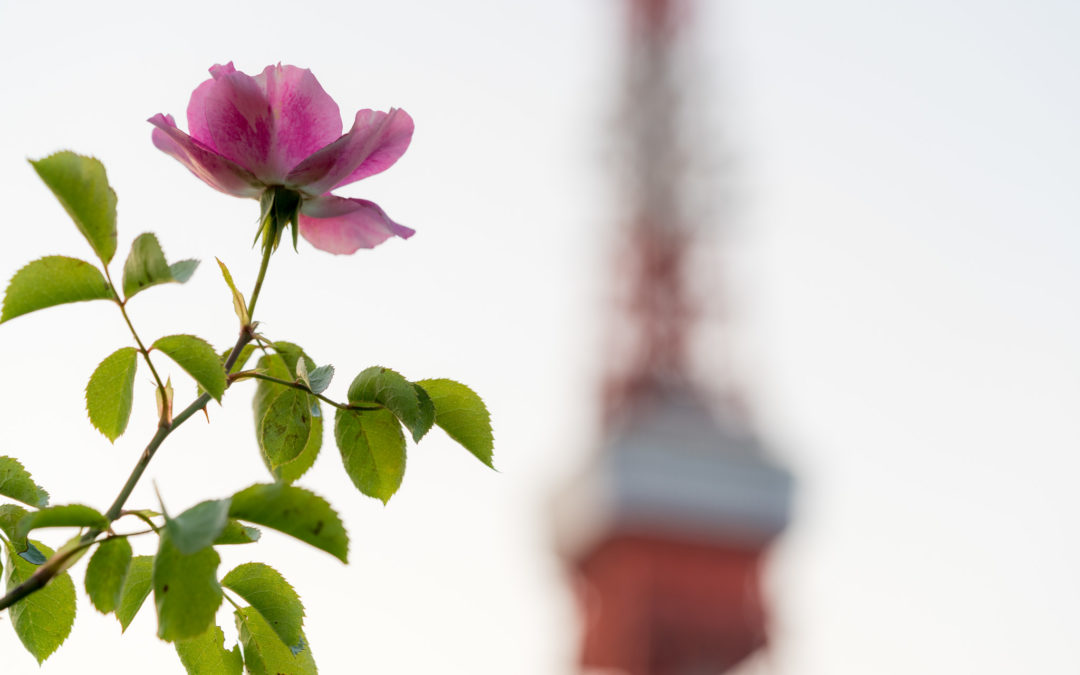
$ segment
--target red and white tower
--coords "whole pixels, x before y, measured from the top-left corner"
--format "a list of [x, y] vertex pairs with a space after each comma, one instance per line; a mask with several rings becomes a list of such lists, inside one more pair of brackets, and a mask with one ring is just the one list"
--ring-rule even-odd
[[687, 82], [679, 61], [689, 7], [679, 0], [629, 0], [627, 79], [622, 119], [625, 220], [616, 268], [616, 295], [605, 387], [604, 444], [588, 468], [561, 494], [556, 505], [560, 546], [573, 571], [585, 621], [581, 665], [587, 671], [633, 675], [713, 675], [726, 671], [766, 644], [766, 615], [760, 581], [761, 563], [769, 543], [786, 527], [792, 482], [788, 473], [768, 459], [737, 408], [738, 392], [731, 382], [700, 382], [694, 374], [703, 370], [690, 356], [699, 310], [718, 310], [716, 297], [695, 297], [690, 252], [704, 244], [702, 231], [722, 224], [694, 222], [687, 207], [688, 159], [703, 151], [685, 131]]

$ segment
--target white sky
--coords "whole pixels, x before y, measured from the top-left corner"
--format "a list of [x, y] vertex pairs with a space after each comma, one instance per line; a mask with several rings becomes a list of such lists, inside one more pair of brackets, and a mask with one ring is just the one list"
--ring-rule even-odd
[[[802, 675], [945, 673], [1072, 673], [1080, 669], [1080, 548], [1076, 534], [1080, 383], [1080, 229], [1080, 97], [1074, 84], [1080, 11], [1073, 3], [744, 1], [708, 4], [696, 22], [710, 124], [735, 160], [741, 369], [764, 434], [799, 476], [798, 513], [769, 568], [776, 643], [768, 672]], [[353, 537], [350, 565], [271, 532], [258, 547], [227, 550], [222, 570], [254, 558], [274, 565], [297, 587], [309, 611], [305, 629], [323, 672], [568, 674], [575, 657], [574, 609], [548, 548], [547, 495], [596, 443], [595, 387], [612, 196], [604, 162], [617, 78], [619, 22], [615, 0], [306, 3], [186, 3], [171, 9], [144, 3], [22, 3], [0, 0], [0, 59], [9, 66], [0, 112], [0, 180], [9, 236], [0, 247], [0, 277], [43, 254], [90, 255], [87, 248], [25, 161], [65, 147], [101, 157], [120, 196], [118, 269], [134, 236], [154, 230], [171, 258], [198, 257], [205, 262], [189, 285], [151, 290], [130, 305], [144, 337], [191, 331], [224, 348], [234, 339], [231, 305], [211, 258], [226, 260], [243, 287], [251, 285], [259, 261], [250, 244], [258, 206], [214, 192], [150, 145], [147, 116], [169, 111], [182, 120], [188, 97], [213, 63], [231, 60], [250, 74], [275, 61], [310, 67], [347, 116], [360, 107], [405, 107], [417, 122], [413, 146], [392, 170], [342, 191], [374, 200], [418, 235], [349, 257], [333, 257], [307, 247], [276, 255], [258, 312], [268, 335], [300, 343], [340, 374], [329, 392], [341, 398], [352, 375], [370, 364], [390, 365], [412, 378], [447, 376], [468, 382], [486, 398], [495, 418], [497, 475], [434, 435], [412, 452], [404, 486], [387, 508], [358, 494], [343, 474], [330, 436], [317, 466], [301, 481], [336, 505]], [[151, 388], [144, 373], [129, 432], [113, 446], [90, 427], [83, 414], [82, 388], [97, 362], [129, 339], [111, 306], [91, 303], [46, 311], [0, 326], [7, 386], [0, 396], [0, 453], [18, 456], [59, 502], [107, 507], [154, 426]], [[206, 424], [195, 419], [169, 440], [149, 470], [172, 511], [267, 479], [252, 438], [249, 393], [237, 388]], [[171, 647], [157, 641], [151, 604], [120, 639], [117, 623], [82, 602], [73, 634], [42, 672], [182, 673]], [[10, 629], [0, 627], [6, 674], [37, 671]], [[130, 504], [154, 504], [148, 481]]]

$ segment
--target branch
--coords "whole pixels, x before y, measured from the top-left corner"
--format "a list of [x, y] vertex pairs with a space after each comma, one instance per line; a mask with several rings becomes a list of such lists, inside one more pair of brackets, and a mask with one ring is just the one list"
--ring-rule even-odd
[[[105, 515], [110, 524], [122, 514], [124, 505], [162, 442], [178, 427], [208, 404], [211, 396], [205, 392], [170, 421], [161, 420], [157, 431], [144, 450], [127, 481]], [[6, 609], [18, 601], [44, 587], [54, 577], [65, 569], [64, 563], [77, 551], [89, 547], [103, 530], [91, 529], [82, 536], [78, 546], [72, 551], [60, 550], [44, 563], [25, 581], [9, 591], [0, 601], [0, 610]], [[255, 337], [254, 324], [250, 319], [254, 306], [254, 301], [263, 282], [272, 249], [266, 246], [248, 313], [249, 322], [242, 327], [238, 338], [223, 367], [226, 373], [230, 372], [244, 347]]]

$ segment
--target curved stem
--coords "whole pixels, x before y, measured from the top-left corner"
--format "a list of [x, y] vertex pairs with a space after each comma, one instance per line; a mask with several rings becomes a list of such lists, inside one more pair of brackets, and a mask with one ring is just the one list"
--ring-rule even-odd
[[[210, 395], [205, 393], [197, 398], [182, 411], [174, 416], [171, 423], [159, 427], [157, 432], [146, 447], [124, 486], [105, 515], [107, 519], [111, 522], [119, 517], [124, 505], [161, 443], [178, 427], [194, 414], [204, 408], [210, 400]], [[252, 336], [249, 326], [242, 331], [223, 368], [228, 371], [236, 361], [242, 348], [251, 340]], [[95, 538], [98, 533], [94, 532]]]
[[301, 382], [289, 381], [260, 373], [247, 371], [242, 371], [229, 376], [230, 382], [243, 379], [256, 379], [274, 383], [279, 385], [296, 389], [312, 395], [336, 408], [344, 410], [376, 410], [381, 409], [381, 406], [361, 406], [339, 403], [321, 394], [315, 393], [307, 386]]
[[152, 374], [163, 397], [165, 390], [165, 385], [149, 356], [149, 352], [137, 333], [126, 311], [126, 301], [119, 300], [119, 294], [112, 280], [107, 266], [104, 266], [104, 270], [107, 281], [113, 293], [114, 299], [138, 347], [139, 351]]
[[259, 296], [272, 251], [272, 247], [264, 246], [263, 255], [261, 262], [260, 268], [254, 288], [251, 295], [247, 309], [249, 320], [253, 315], [256, 303]]
[[[125, 503], [161, 444], [174, 430], [207, 405], [210, 399], [209, 394], [202, 394], [170, 421], [163, 419], [154, 435], [144, 450], [126, 482], [105, 515], [110, 523], [120, 517]], [[0, 598], [0, 610], [6, 609], [19, 600], [41, 589], [55, 576], [63, 570], [63, 563], [73, 555], [74, 551], [59, 552], [44, 563], [26, 580]], [[264, 253], [259, 273], [248, 309], [249, 323], [242, 327], [240, 334], [223, 367], [227, 374], [234, 365], [244, 346], [254, 338], [253, 323], [250, 319], [267, 270], [270, 253], [269, 247]], [[75, 552], [91, 545], [104, 529], [91, 529], [83, 535]], [[145, 357], [147, 353], [132, 326], [132, 332]], [[124, 305], [120, 302], [110, 279], [109, 283], [123, 313]], [[159, 377], [158, 384], [164, 389]]]
[[156, 532], [159, 528], [150, 518], [143, 513], [136, 511], [130, 511], [122, 510], [119, 515], [121, 517], [128, 515], [134, 516], [144, 522]]
[[223, 595], [224, 599], [230, 603], [237, 610], [243, 609], [240, 605], [230, 597], [229, 593], [223, 591]]

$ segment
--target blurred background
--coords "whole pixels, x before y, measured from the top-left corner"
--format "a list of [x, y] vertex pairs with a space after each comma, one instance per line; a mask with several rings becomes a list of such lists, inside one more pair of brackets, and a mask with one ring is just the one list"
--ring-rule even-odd
[[[581, 672], [713, 673], [745, 656], [732, 672], [807, 675], [886, 673], [1073, 673], [1080, 669], [1080, 545], [1076, 534], [1080, 433], [1080, 227], [1080, 92], [1075, 85], [1080, 7], [1070, 2], [647, 1], [634, 0], [186, 3], [0, 3], [0, 56], [8, 65], [0, 112], [0, 186], [6, 207], [0, 276], [48, 253], [88, 257], [87, 247], [25, 160], [66, 148], [101, 158], [119, 195], [120, 259], [139, 232], [155, 231], [170, 259], [203, 259], [192, 281], [143, 294], [128, 307], [144, 337], [191, 331], [221, 348], [232, 343], [235, 316], [212, 257], [222, 258], [245, 289], [257, 274], [256, 203], [217, 194], [151, 145], [148, 117], [162, 111], [179, 119], [209, 65], [231, 61], [250, 74], [278, 61], [310, 68], [349, 120], [356, 109], [403, 107], [417, 120], [412, 147], [392, 169], [341, 192], [375, 201], [417, 236], [342, 258], [301, 246], [275, 255], [258, 309], [264, 331], [338, 368], [329, 394], [342, 399], [353, 374], [374, 363], [415, 378], [448, 377], [467, 382], [487, 400], [496, 430], [495, 474], [436, 431], [411, 453], [403, 487], [386, 507], [359, 494], [342, 471], [331, 438], [302, 484], [332, 501], [353, 537], [349, 564], [271, 532], [257, 546], [223, 551], [222, 571], [252, 559], [271, 563], [297, 588], [307, 607], [306, 633], [322, 672], [567, 674]], [[86, 303], [34, 313], [1, 326], [0, 454], [18, 457], [58, 502], [107, 508], [156, 424], [150, 385], [141, 370], [129, 431], [112, 446], [84, 418], [83, 386], [99, 360], [130, 340], [120, 317], [107, 303]], [[171, 512], [268, 479], [255, 446], [249, 392], [239, 386], [165, 445], [129, 503], [152, 508], [154, 480]], [[41, 672], [182, 673], [172, 647], [158, 641], [149, 603], [122, 637], [116, 619], [97, 614], [80, 590], [85, 561], [74, 569], [81, 602], [74, 632]], [[10, 629], [0, 626], [4, 673], [39, 670]], [[194, 396], [194, 385], [174, 370], [178, 401]], [[218, 620], [233, 641], [229, 611]]]

